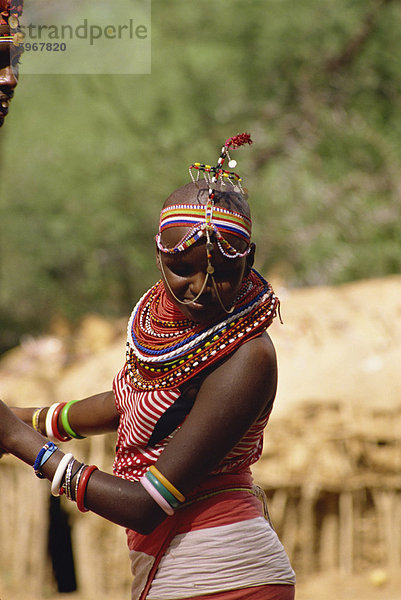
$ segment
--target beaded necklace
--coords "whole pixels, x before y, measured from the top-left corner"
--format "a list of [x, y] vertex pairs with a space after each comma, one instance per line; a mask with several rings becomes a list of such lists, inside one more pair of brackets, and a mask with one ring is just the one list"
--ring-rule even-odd
[[216, 323], [205, 326], [184, 318], [181, 312], [168, 298], [162, 281], [157, 282], [139, 301], [133, 311], [128, 324], [127, 339], [127, 371], [134, 387], [139, 390], [167, 389], [177, 387], [207, 367], [225, 358], [245, 342], [259, 335], [270, 325], [278, 310], [279, 301], [269, 283], [253, 269], [245, 279], [235, 303], [235, 309], [227, 318]]

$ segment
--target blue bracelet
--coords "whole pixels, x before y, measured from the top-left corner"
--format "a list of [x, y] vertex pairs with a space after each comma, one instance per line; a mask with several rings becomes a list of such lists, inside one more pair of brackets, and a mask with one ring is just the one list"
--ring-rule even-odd
[[41, 469], [45, 463], [50, 457], [58, 448], [54, 443], [50, 441], [45, 444], [40, 450], [35, 460], [33, 467], [35, 474], [38, 478], [45, 479], [44, 475], [41, 473]]

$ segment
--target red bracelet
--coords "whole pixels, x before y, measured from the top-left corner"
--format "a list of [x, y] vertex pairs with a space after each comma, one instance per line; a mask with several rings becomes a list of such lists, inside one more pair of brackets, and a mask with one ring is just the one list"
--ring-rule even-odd
[[98, 466], [92, 465], [86, 467], [81, 476], [79, 482], [77, 493], [76, 501], [78, 509], [82, 512], [88, 512], [89, 509], [86, 508], [84, 504], [87, 485], [90, 477], [95, 470], [98, 470]]
[[66, 402], [65, 402], [58, 404], [58, 405], [54, 411], [52, 417], [51, 421], [53, 433], [54, 437], [59, 441], [64, 442], [71, 440], [71, 436], [62, 436], [62, 435], [59, 430], [58, 423], [58, 419], [61, 412], [63, 408], [66, 404]]

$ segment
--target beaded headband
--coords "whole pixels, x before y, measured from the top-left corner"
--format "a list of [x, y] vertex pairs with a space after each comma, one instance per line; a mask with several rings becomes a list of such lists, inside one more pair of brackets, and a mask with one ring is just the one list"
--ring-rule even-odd
[[[216, 167], [207, 164], [193, 163], [190, 167], [190, 174], [193, 182], [198, 181], [201, 171], [208, 184], [208, 202], [203, 206], [196, 204], [168, 206], [161, 211], [159, 231], [156, 237], [156, 242], [159, 250], [165, 253], [175, 253], [184, 251], [199, 240], [202, 236], [207, 235], [207, 244], [208, 260], [210, 260], [210, 235], [214, 234], [220, 251], [225, 257], [232, 258], [242, 257], [249, 254], [251, 233], [251, 220], [246, 216], [231, 210], [214, 206], [215, 191], [214, 185], [221, 177], [222, 184], [229, 183], [235, 188], [237, 184], [242, 193], [241, 179], [237, 173], [223, 169], [224, 162], [228, 158], [230, 167], [236, 167], [236, 162], [231, 160], [228, 152], [230, 148], [236, 148], [252, 141], [249, 134], [243, 133], [228, 139], [223, 146]], [[164, 246], [161, 240], [161, 235], [164, 230], [171, 227], [190, 227], [189, 231], [185, 235], [172, 249]], [[248, 248], [243, 252], [239, 252], [225, 239], [223, 234], [231, 234], [245, 241]], [[192, 174], [193, 168], [199, 172], [196, 181]]]
[[[205, 208], [197, 204], [198, 205], [174, 205], [167, 207], [161, 211], [159, 230], [156, 240], [157, 246], [162, 252], [169, 253], [177, 253], [185, 250], [201, 238], [205, 234], [206, 228], [215, 234], [218, 247], [223, 255], [231, 258], [236, 257], [245, 256], [249, 251], [251, 232], [251, 221], [248, 217], [232, 211], [218, 207], [213, 207], [213, 214], [209, 223], [206, 219]], [[172, 248], [166, 248], [161, 241], [161, 235], [164, 230], [171, 227], [185, 227], [190, 228], [189, 230], [177, 245]], [[245, 252], [239, 252], [222, 236], [227, 233], [235, 236], [245, 241], [247, 245]]]

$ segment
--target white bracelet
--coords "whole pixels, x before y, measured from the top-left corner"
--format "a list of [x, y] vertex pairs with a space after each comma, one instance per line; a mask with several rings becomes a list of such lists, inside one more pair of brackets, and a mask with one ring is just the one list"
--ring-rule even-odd
[[52, 417], [54, 412], [59, 404], [60, 403], [53, 403], [48, 409], [48, 411], [46, 415], [45, 425], [46, 437], [51, 440], [54, 441], [56, 440], [53, 430], [52, 425]]
[[73, 457], [72, 453], [66, 453], [62, 458], [59, 463], [55, 472], [53, 478], [51, 485], [51, 494], [54, 496], [60, 496], [60, 488], [65, 472], [67, 468], [68, 464]]

